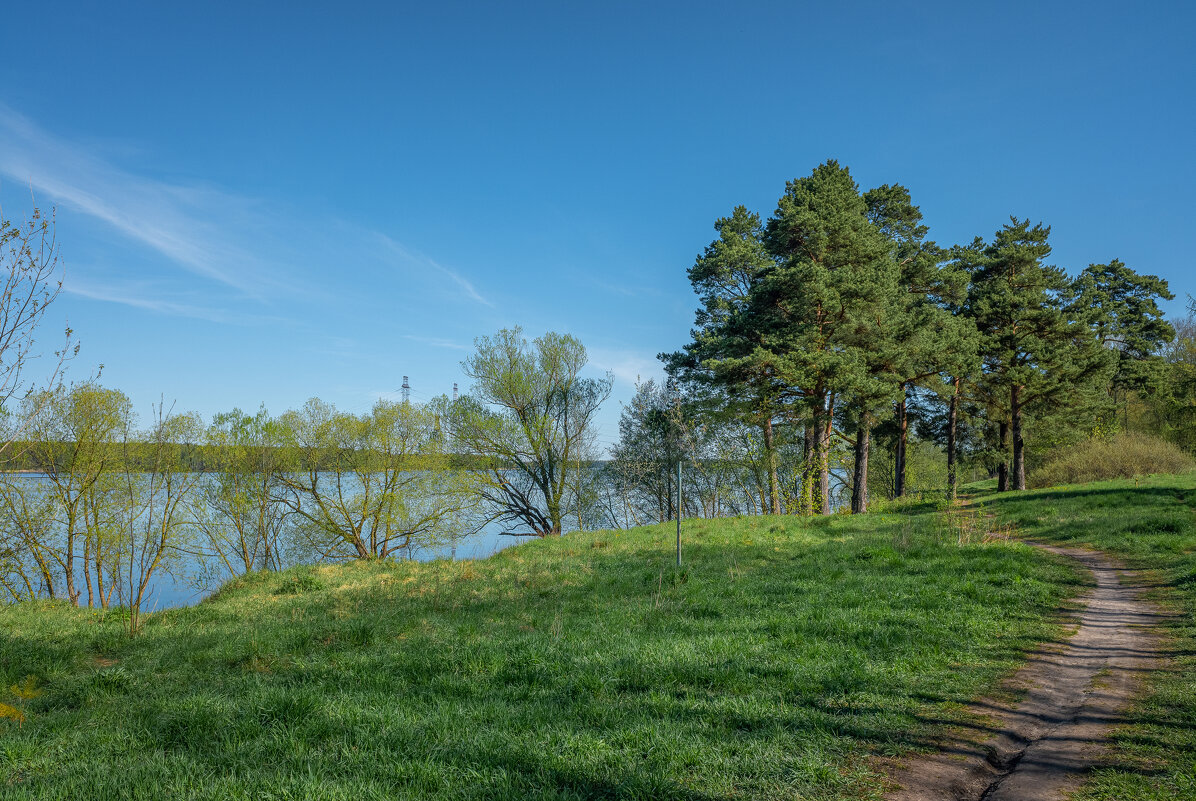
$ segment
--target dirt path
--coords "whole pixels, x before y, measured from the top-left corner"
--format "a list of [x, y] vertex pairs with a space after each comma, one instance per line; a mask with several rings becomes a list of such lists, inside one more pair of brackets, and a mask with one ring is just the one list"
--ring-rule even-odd
[[1087, 597], [1077, 633], [1058, 647], [1038, 649], [1011, 682], [1013, 687], [1028, 691], [1020, 704], [1013, 709], [981, 703], [974, 710], [988, 718], [991, 737], [985, 742], [962, 740], [946, 743], [940, 753], [908, 759], [889, 772], [899, 788], [885, 797], [895, 801], [1055, 801], [1077, 787], [1088, 770], [1101, 763], [1109, 751], [1107, 737], [1138, 688], [1142, 675], [1151, 669], [1158, 656], [1158, 613], [1142, 600], [1130, 572], [1118, 569], [1104, 555], [1089, 551], [1038, 546], [1080, 561], [1095, 575], [1096, 589]]

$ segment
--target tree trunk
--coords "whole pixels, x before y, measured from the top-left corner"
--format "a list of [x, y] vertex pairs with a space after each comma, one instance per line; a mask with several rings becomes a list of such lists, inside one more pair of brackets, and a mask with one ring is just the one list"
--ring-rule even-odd
[[93, 556], [91, 552], [91, 537], [85, 534], [84, 537], [84, 553], [82, 558], [83, 566], [83, 579], [87, 587], [87, 607], [91, 608], [95, 607], [92, 581], [91, 574], [91, 564]]
[[804, 461], [801, 481], [802, 481], [800, 501], [799, 506], [801, 514], [807, 515], [812, 513], [814, 505], [814, 495], [813, 491], [814, 479], [814, 468], [817, 448], [816, 443], [816, 421], [805, 427], [804, 434]]
[[961, 379], [956, 377], [953, 381], [953, 393], [949, 404], [947, 436], [947, 499], [953, 501], [957, 498], [957, 428], [958, 408], [961, 386]]
[[770, 502], [772, 514], [777, 515], [781, 514], [780, 496], [778, 472], [778, 456], [775, 441], [771, 416], [767, 416], [764, 421], [763, 430], [766, 453], [768, 461]]
[[80, 591], [76, 588], [74, 579], [75, 553], [75, 532], [76, 518], [72, 512], [68, 512], [66, 520], [67, 530], [65, 579], [67, 598], [72, 605], [77, 607], [79, 603]]
[[852, 514], [866, 513], [867, 509], [868, 490], [867, 486], [871, 420], [870, 415], [866, 411], [861, 413], [855, 448], [855, 460], [853, 478], [852, 507]]
[[833, 415], [834, 399], [832, 398], [824, 413], [824, 418], [818, 432], [820, 442], [819, 447], [819, 464], [820, 514], [827, 515], [832, 513], [830, 502], [829, 457], [830, 440], [833, 423]]
[[894, 471], [894, 497], [899, 498], [905, 494], [906, 474], [906, 453], [908, 433], [907, 390], [906, 384], [902, 384], [901, 391], [901, 398], [896, 407], [896, 417], [898, 436], [895, 450]]
[[1008, 452], [1009, 424], [1007, 420], [1002, 420], [999, 425], [999, 437], [1001, 456], [1001, 461], [998, 467], [998, 491], [1003, 492], [1009, 490], [1009, 473]]
[[1020, 394], [1022, 388], [1016, 385], [1011, 388], [1011, 412], [1013, 447], [1012, 483], [1014, 490], [1025, 490], [1024, 442], [1022, 424], [1022, 408]]

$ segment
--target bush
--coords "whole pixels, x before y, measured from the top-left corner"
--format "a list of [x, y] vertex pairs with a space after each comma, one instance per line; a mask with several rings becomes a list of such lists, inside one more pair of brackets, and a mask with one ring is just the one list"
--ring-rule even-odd
[[1192, 470], [1196, 465], [1190, 457], [1175, 445], [1163, 439], [1142, 433], [1119, 433], [1111, 437], [1091, 439], [1071, 446], [1049, 458], [1039, 469], [1029, 476], [1029, 484], [1033, 487], [1043, 487], [1131, 477], [1153, 474], [1176, 474]]

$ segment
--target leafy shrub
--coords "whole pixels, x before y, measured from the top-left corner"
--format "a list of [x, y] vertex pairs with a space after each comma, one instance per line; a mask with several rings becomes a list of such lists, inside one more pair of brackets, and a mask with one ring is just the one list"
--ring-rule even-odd
[[1191, 457], [1170, 442], [1147, 434], [1122, 432], [1107, 438], [1095, 438], [1071, 446], [1052, 456], [1036, 471], [1029, 476], [1029, 484], [1035, 488], [1155, 474], [1171, 474], [1187, 472], [1196, 467]]

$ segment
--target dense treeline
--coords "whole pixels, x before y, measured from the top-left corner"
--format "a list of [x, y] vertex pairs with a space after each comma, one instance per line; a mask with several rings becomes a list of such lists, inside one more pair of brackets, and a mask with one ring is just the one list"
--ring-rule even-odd
[[[1129, 397], [1177, 418], [1185, 413], [1173, 402], [1159, 402], [1182, 373], [1166, 369], [1186, 359], [1174, 351], [1175, 333], [1156, 303], [1172, 297], [1163, 279], [1137, 273], [1118, 260], [1087, 267], [1074, 278], [1050, 262], [1049, 226], [1012, 217], [989, 238], [945, 248], [930, 240], [921, 213], [904, 187], [890, 184], [862, 192], [846, 168], [830, 160], [805, 177], [790, 182], [768, 220], [741, 206], [714, 223], [717, 236], [688, 271], [699, 301], [691, 342], [678, 352], [661, 355], [677, 385], [674, 395], [689, 428], [742, 430], [755, 442], [758, 491], [770, 512], [830, 513], [836, 508], [835, 495], [849, 495], [851, 511], [864, 512], [875, 481], [869, 469], [879, 439], [892, 470], [891, 497], [906, 495], [912, 442], [932, 443], [945, 453], [944, 493], [954, 498], [962, 459], [996, 476], [1001, 490], [1026, 488], [1027, 454], [1071, 441], [1116, 424], [1115, 408]], [[648, 388], [637, 402], [667, 408]]]
[[[65, 463], [72, 448], [72, 442], [41, 444], [25, 441], [14, 441], [0, 458], [0, 470], [32, 474], [40, 474]], [[218, 472], [229, 457], [228, 446], [205, 443], [179, 443], [179, 462], [192, 472]], [[331, 463], [348, 455], [332, 449], [319, 451], [313, 454], [283, 446], [266, 446], [259, 458], [274, 458], [306, 469], [308, 457], [313, 457], [312, 464], [317, 465]], [[132, 467], [150, 468], [155, 457], [153, 449], [140, 442], [110, 444], [114, 451], [119, 450]], [[410, 455], [397, 458], [378, 453], [377, 458], [391, 458], [395, 465], [409, 469], [419, 469], [425, 460], [421, 455]], [[454, 466], [465, 467], [484, 461], [460, 454], [450, 454], [450, 461]]]

